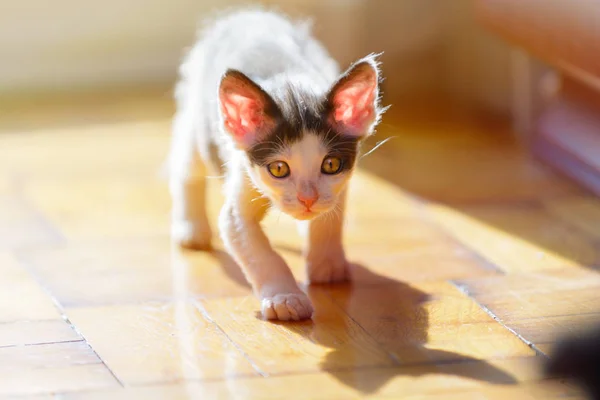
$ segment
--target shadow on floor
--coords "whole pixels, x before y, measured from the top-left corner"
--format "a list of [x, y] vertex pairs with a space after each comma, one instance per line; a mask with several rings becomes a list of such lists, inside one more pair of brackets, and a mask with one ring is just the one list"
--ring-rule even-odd
[[[382, 368], [373, 373], [366, 374], [360, 369], [339, 368], [353, 356], [345, 343], [330, 332], [320, 332], [329, 329], [328, 323], [336, 324], [331, 315], [320, 315], [322, 302], [315, 301], [315, 317], [310, 330], [296, 329], [293, 324], [280, 324], [286, 328], [302, 334], [309, 340], [314, 341], [331, 350], [321, 362], [321, 369], [330, 374], [342, 383], [362, 393], [374, 393], [397, 375], [418, 377], [433, 374], [442, 375], [446, 374], [484, 381], [494, 384], [515, 384], [516, 380], [510, 375], [484, 361], [474, 359], [458, 353], [428, 349], [424, 346], [428, 343], [429, 315], [423, 304], [430, 297], [425, 293], [403, 282], [379, 276], [368, 278], [382, 282], [375, 285], [346, 284], [309, 287], [308, 292], [311, 298], [318, 298], [325, 290], [339, 308], [348, 315], [360, 328], [361, 332], [353, 332], [353, 327], [345, 326], [346, 333], [362, 335], [362, 330], [392, 357], [397, 368]], [[356, 274], [365, 277], [376, 275], [363, 265], [353, 264], [352, 275]], [[472, 362], [475, 368], [445, 368], [451, 363], [459, 363], [463, 366]], [[359, 366], [362, 360], [356, 359]], [[352, 345], [361, 346], [359, 342]]]
[[227, 277], [242, 287], [245, 287], [251, 290], [251, 286], [246, 279], [242, 271], [233, 258], [226, 252], [222, 250], [214, 249], [209, 253], [219, 265]]
[[[320, 364], [320, 368], [334, 377], [343, 384], [363, 393], [374, 393], [397, 375], [418, 377], [433, 374], [448, 374], [498, 384], [515, 384], [516, 380], [512, 376], [482, 360], [477, 360], [461, 354], [438, 350], [427, 349], [429, 321], [428, 311], [422, 305], [429, 298], [427, 294], [405, 283], [377, 275], [362, 265], [352, 264], [352, 274], [371, 282], [378, 281], [377, 285], [346, 284], [332, 285], [316, 285], [308, 287], [308, 293], [315, 307], [315, 320], [296, 322], [272, 322], [310, 341], [330, 349]], [[230, 278], [239, 284], [248, 285], [237, 265], [224, 251], [214, 251], [213, 255]], [[365, 340], [380, 352], [384, 350], [389, 355], [390, 365], [372, 365], [366, 364], [359, 358], [367, 353], [360, 346], [365, 344]], [[451, 363], [465, 368], [445, 368]], [[368, 375], [362, 368], [364, 364], [369, 366]], [[299, 250], [287, 248], [285, 250], [299, 254]], [[335, 305], [332, 313], [331, 300]], [[357, 336], [363, 338], [354, 342]], [[347, 325], [350, 318], [352, 326]], [[402, 368], [388, 368], [392, 366]]]

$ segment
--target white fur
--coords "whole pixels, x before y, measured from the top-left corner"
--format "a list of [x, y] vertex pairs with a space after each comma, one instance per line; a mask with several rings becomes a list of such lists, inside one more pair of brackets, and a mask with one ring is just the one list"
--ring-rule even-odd
[[[321, 174], [321, 163], [327, 154], [325, 146], [317, 136], [307, 132], [301, 141], [293, 144], [286, 152], [278, 154], [272, 161], [283, 160], [289, 165], [291, 172], [290, 177], [282, 180], [272, 177], [266, 169], [258, 166], [248, 167], [248, 172], [254, 185], [263, 193], [269, 197], [277, 208], [298, 220], [311, 219], [318, 215], [331, 211], [336, 206], [339, 194], [349, 178], [349, 174], [327, 175]], [[304, 206], [297, 200], [297, 194], [311, 191], [312, 187], [318, 194], [318, 200], [311, 209], [313, 213], [307, 214]]]
[[[190, 51], [181, 68], [181, 79], [176, 92], [178, 109], [174, 120], [170, 162], [170, 187], [173, 203], [172, 238], [183, 247], [209, 249], [211, 232], [206, 215], [204, 180], [215, 160], [211, 145], [216, 146], [221, 159], [226, 161], [225, 202], [219, 220], [220, 233], [227, 249], [242, 268], [255, 293], [262, 301], [262, 311], [265, 318], [282, 320], [310, 318], [313, 311], [310, 301], [300, 289], [284, 260], [273, 250], [259, 224], [271, 204], [298, 219], [306, 219], [307, 245], [305, 250], [309, 279], [313, 282], [331, 282], [347, 279], [348, 266], [342, 246], [342, 226], [346, 184], [351, 174], [325, 175], [320, 172], [321, 163], [327, 151], [316, 135], [306, 132], [303, 139], [276, 156], [288, 163], [291, 171], [289, 178], [282, 180], [274, 179], [264, 167], [251, 166], [244, 152], [236, 148], [230, 136], [223, 131], [217, 96], [220, 79], [228, 68], [239, 69], [267, 90], [287, 79], [318, 94], [326, 94], [339, 75], [339, 68], [323, 48], [309, 33], [305, 25], [293, 23], [275, 13], [260, 11], [245, 11], [232, 14], [218, 20], [202, 32], [202, 37]], [[316, 189], [320, 197], [309, 215], [296, 195]]]

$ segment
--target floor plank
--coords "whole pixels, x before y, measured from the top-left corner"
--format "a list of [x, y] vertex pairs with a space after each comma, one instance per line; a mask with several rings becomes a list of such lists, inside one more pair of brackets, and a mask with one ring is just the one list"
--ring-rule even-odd
[[[173, 103], [167, 90], [62, 97], [0, 108], [0, 322], [0, 395], [35, 399], [280, 398], [282, 393], [291, 398], [520, 399], [582, 398], [577, 388], [544, 380], [539, 371], [544, 358], [527, 345], [547, 353], [562, 332], [577, 334], [599, 316], [600, 200], [537, 162], [514, 140], [507, 123], [478, 114], [456, 113], [449, 103], [406, 104], [389, 113], [377, 135], [364, 146], [366, 150], [385, 137], [395, 137], [362, 160], [350, 190], [345, 240], [352, 265], [353, 284], [305, 287], [316, 307], [314, 321], [284, 324], [264, 321], [257, 316], [259, 306], [242, 274], [216, 236], [214, 253], [183, 252], [172, 247], [169, 236], [169, 197], [163, 168], [168, 146]], [[301, 251], [303, 243], [293, 220], [273, 211], [265, 221], [266, 231], [301, 283], [306, 279]], [[210, 177], [208, 207], [214, 230], [222, 200], [221, 179]]]
[[54, 227], [39, 213], [20, 196], [16, 193], [4, 195], [0, 194], [0, 222], [0, 250], [7, 250], [27, 248], [49, 244], [51, 245], [64, 242], [59, 230]]
[[212, 320], [219, 325], [225, 334], [240, 347], [261, 370], [268, 374], [286, 374], [311, 371], [393, 365], [394, 361], [357, 323], [340, 311], [327, 294], [322, 290], [311, 291], [311, 299], [315, 308], [315, 315], [312, 320], [293, 323], [272, 323], [261, 319], [257, 314], [259, 307], [258, 301], [253, 297], [202, 300], [203, 306]]
[[600, 321], [600, 275], [594, 271], [583, 269], [561, 269], [541, 272], [517, 274], [501, 277], [494, 277], [459, 281], [458, 285], [478, 302], [484, 306], [504, 324], [528, 341], [534, 344], [540, 351], [548, 352], [554, 343], [565, 334], [575, 334]]
[[19, 394], [23, 395], [50, 392], [56, 392], [78, 390], [85, 390], [118, 387], [119, 383], [87, 344], [82, 341], [73, 342], [9, 347], [0, 348], [0, 376], [2, 376], [2, 383], [0, 387], [0, 394]]
[[476, 303], [448, 283], [424, 283], [409, 286], [398, 281], [384, 285], [337, 287], [330, 290], [336, 303], [344, 310], [402, 364], [430, 363], [432, 362], [531, 356], [535, 354], [530, 348], [504, 327], [500, 325]]
[[82, 339], [63, 318], [52, 299], [35, 280], [33, 276], [26, 271], [10, 253], [0, 253], [0, 320], [0, 347], [15, 346], [34, 344], [72, 341]]
[[55, 319], [60, 318], [60, 314], [53, 304], [51, 299], [44, 291], [31, 275], [24, 269], [10, 253], [0, 252], [0, 276], [2, 276], [2, 280], [0, 280], [0, 322], [10, 322], [24, 320], [36, 320]]
[[591, 236], [573, 226], [564, 222], [548, 213], [539, 205], [492, 205], [450, 208], [446, 206], [434, 205], [430, 207], [432, 218], [465, 245], [504, 271], [509, 272], [536, 271], [549, 269], [600, 265], [600, 246]]
[[219, 328], [202, 314], [194, 304], [183, 300], [169, 303], [145, 303], [134, 305], [95, 307], [87, 307], [67, 309], [67, 314], [97, 353], [121, 382], [128, 385], [161, 383], [185, 380], [232, 378], [238, 376], [256, 375], [257, 371], [245, 357]]
[[141, 177], [137, 179], [99, 178], [91, 180], [87, 177], [82, 179], [64, 180], [46, 180], [29, 184], [24, 190], [27, 200], [42, 213], [70, 240], [113, 237], [124, 238], [138, 236], [154, 236], [169, 233], [168, 219], [170, 202], [166, 183], [155, 178], [145, 179]]
[[222, 249], [211, 253], [181, 251], [173, 247], [167, 234], [155, 237], [130, 239], [126, 241], [111, 238], [86, 241], [73, 246], [37, 250], [20, 256], [45, 283], [64, 306], [106, 305], [132, 303], [154, 300], [184, 299], [190, 297], [206, 297], [240, 295], [250, 294], [250, 288], [238, 266]]
[[0, 323], [0, 347], [29, 345], [77, 341], [83, 339], [74, 331], [73, 327], [62, 319], [51, 319], [47, 320], [25, 320]]
[[[65, 400], [92, 400], [106, 398], [123, 399], [140, 398], [152, 400], [168, 398], [174, 400], [216, 398], [262, 399], [281, 398], [284, 392], [286, 398], [295, 399], [315, 398], [326, 399], [394, 398], [399, 399], [433, 398], [480, 399], [502, 399], [507, 395], [513, 399], [561, 398], [568, 396], [575, 396], [580, 393], [573, 388], [560, 383], [540, 382], [535, 358], [497, 361], [493, 362], [495, 368], [503, 373], [499, 377], [489, 376], [487, 370], [479, 368], [480, 364], [476, 362], [472, 363], [448, 364], [440, 367], [426, 366], [362, 369], [329, 373], [311, 373], [248, 379], [244, 378], [233, 381], [206, 382], [131, 388], [93, 393], [69, 394], [64, 396]], [[520, 385], [514, 385], [502, 381], [503, 376], [515, 376]], [[318, 388], [318, 395], [307, 395], [307, 388]]]

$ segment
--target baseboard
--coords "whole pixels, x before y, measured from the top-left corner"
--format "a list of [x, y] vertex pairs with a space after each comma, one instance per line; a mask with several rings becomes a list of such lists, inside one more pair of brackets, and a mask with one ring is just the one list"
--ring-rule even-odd
[[580, 161], [577, 157], [566, 151], [558, 145], [555, 144], [540, 137], [534, 144], [533, 149], [534, 154], [548, 164], [560, 172], [576, 181], [600, 197], [600, 170], [595, 169]]
[[532, 142], [532, 150], [535, 155], [559, 171], [575, 180], [596, 194], [600, 196], [600, 113], [583, 105], [565, 100], [561, 100], [547, 109], [540, 118]]

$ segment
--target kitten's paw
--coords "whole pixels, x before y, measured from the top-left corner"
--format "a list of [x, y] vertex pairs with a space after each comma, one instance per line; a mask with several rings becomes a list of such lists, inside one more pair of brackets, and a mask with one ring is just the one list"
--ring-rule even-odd
[[314, 284], [321, 284], [341, 282], [346, 281], [350, 279], [350, 265], [344, 255], [340, 256], [336, 256], [320, 258], [319, 261], [311, 261], [309, 257], [307, 261], [307, 274], [309, 283]]
[[177, 220], [172, 222], [171, 230], [172, 240], [181, 247], [183, 248], [195, 250], [211, 250], [211, 243], [212, 233], [210, 227], [206, 221]]
[[263, 317], [270, 320], [279, 320], [283, 321], [308, 319], [312, 317], [314, 310], [309, 298], [304, 294], [289, 294], [278, 294], [272, 297], [263, 298], [262, 300], [261, 309]]

